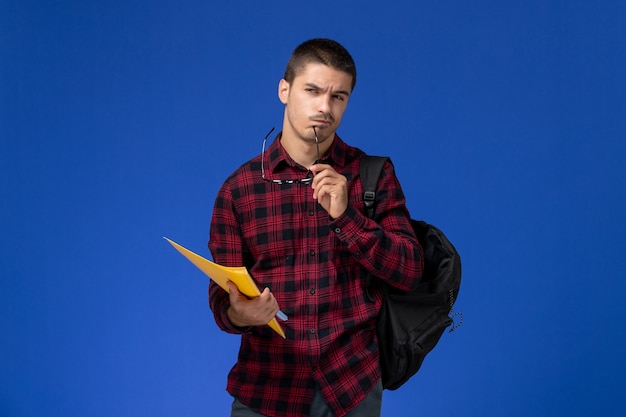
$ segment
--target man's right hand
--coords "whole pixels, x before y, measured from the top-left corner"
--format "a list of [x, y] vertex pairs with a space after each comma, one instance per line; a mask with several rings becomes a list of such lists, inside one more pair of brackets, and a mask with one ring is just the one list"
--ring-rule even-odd
[[267, 287], [263, 291], [260, 296], [250, 299], [240, 293], [237, 286], [233, 282], [228, 281], [230, 305], [227, 314], [230, 321], [234, 326], [241, 327], [258, 326], [267, 324], [274, 318], [279, 309], [276, 299]]

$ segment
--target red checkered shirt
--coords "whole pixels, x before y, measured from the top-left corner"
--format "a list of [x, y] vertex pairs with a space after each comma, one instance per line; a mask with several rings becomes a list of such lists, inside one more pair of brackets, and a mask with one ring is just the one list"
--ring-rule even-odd
[[[269, 287], [283, 312], [290, 318], [282, 324], [286, 334], [286, 341], [266, 326], [243, 329], [234, 327], [227, 318], [228, 294], [212, 282], [209, 288], [209, 300], [217, 325], [226, 332], [242, 334], [238, 360], [229, 374], [227, 390], [242, 403], [271, 417], [308, 416], [316, 383], [335, 416], [343, 416], [362, 401], [380, 379], [375, 321], [381, 305], [380, 294], [375, 293], [371, 302], [364, 289], [367, 271], [399, 288], [409, 289], [415, 284], [423, 269], [422, 251], [411, 228], [404, 195], [390, 162], [386, 162], [377, 190], [376, 220], [371, 220], [364, 214], [363, 191], [359, 176], [359, 161], [364, 152], [346, 144], [337, 135], [323, 161], [348, 178], [349, 204], [344, 214], [333, 220], [313, 198], [310, 184], [274, 184], [261, 178], [261, 155], [244, 164], [225, 181], [216, 198], [211, 224], [209, 247], [215, 262], [228, 266], [246, 266], [260, 288]], [[289, 179], [304, 178], [308, 172], [292, 160], [282, 147], [279, 135], [265, 152], [265, 174], [269, 179]]]

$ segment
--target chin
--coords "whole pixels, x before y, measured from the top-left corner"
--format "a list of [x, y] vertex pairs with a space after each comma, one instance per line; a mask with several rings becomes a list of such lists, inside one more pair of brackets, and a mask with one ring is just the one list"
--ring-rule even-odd
[[[321, 126], [315, 126], [317, 133], [318, 138], [320, 141], [325, 140], [330, 137], [333, 137], [335, 132], [335, 127], [330, 125], [323, 125]], [[312, 137], [314, 137], [313, 133], [311, 127], [311, 131]]]

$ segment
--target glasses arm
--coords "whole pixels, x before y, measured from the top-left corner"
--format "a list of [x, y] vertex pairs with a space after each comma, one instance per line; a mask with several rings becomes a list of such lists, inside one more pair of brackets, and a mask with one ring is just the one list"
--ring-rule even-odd
[[316, 164], [320, 162], [321, 159], [319, 146], [319, 142], [315, 126], [313, 126], [314, 136], [316, 144], [317, 152], [317, 159], [315, 162]]
[[264, 157], [266, 142], [269, 136], [271, 135], [275, 128], [273, 126], [264, 138], [262, 145], [261, 164], [261, 168], [262, 178], [265, 179], [264, 166], [264, 160], [263, 162]]

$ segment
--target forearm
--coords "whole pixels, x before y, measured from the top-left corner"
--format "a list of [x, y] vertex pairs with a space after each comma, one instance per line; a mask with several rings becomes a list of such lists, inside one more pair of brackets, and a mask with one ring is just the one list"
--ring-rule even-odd
[[[215, 262], [224, 266], [244, 266], [243, 250], [233, 250], [233, 248], [242, 248], [243, 245], [235, 215], [235, 212], [227, 183], [225, 183], [219, 192], [214, 206], [210, 231], [209, 249]], [[217, 284], [211, 281], [208, 293], [209, 304], [218, 327], [224, 331], [231, 333], [240, 333], [245, 330], [238, 326], [231, 319], [229, 312], [231, 306], [228, 293]]]
[[230, 304], [228, 294], [223, 289], [213, 282], [211, 282], [209, 288], [209, 306], [213, 313], [216, 324], [222, 330], [228, 333], [237, 334], [245, 332], [249, 330], [243, 326], [238, 326], [230, 320], [229, 314]]
[[416, 278], [420, 278], [423, 270], [423, 252], [413, 232], [408, 219], [399, 208], [397, 214], [388, 213], [387, 218], [382, 220], [382, 225], [368, 218], [353, 207], [348, 207], [344, 215], [332, 222], [331, 228], [340, 240], [345, 244], [347, 249], [358, 262], [375, 276], [386, 281], [396, 287], [407, 290], [416, 285]]

